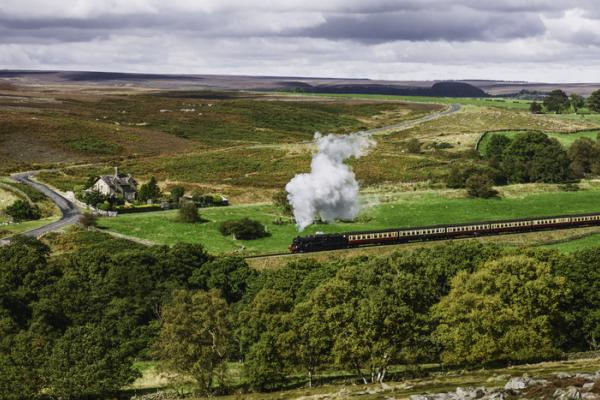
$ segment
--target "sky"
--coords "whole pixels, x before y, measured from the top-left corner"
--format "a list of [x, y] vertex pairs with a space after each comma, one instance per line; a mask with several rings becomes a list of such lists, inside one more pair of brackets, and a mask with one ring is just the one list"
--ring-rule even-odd
[[600, 3], [596, 0], [332, 0], [0, 0], [0, 69], [37, 69], [169, 73], [327, 77], [402, 80], [480, 79], [544, 82], [600, 82]]

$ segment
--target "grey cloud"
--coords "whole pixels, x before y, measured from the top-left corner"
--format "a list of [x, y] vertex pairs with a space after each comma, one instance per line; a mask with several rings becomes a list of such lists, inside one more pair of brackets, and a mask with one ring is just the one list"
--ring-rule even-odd
[[537, 15], [527, 14], [519, 16], [483, 13], [464, 8], [447, 12], [403, 12], [333, 16], [328, 18], [326, 22], [317, 27], [297, 32], [296, 35], [334, 39], [347, 39], [381, 41], [405, 40], [419, 41], [444, 40], [448, 41], [497, 40], [535, 36], [545, 33], [545, 26]]

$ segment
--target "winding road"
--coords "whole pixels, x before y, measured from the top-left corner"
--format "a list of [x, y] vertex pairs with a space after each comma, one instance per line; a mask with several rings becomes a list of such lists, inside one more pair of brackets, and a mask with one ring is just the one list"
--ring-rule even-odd
[[[54, 202], [61, 212], [62, 216], [59, 220], [38, 228], [22, 233], [24, 235], [34, 237], [38, 237], [50, 232], [58, 230], [66, 226], [76, 223], [81, 215], [81, 211], [70, 201], [57, 192], [42, 184], [29, 179], [38, 172], [30, 171], [11, 175], [12, 179], [20, 183], [27, 184], [42, 193]], [[432, 121], [444, 116], [458, 112], [461, 108], [460, 104], [454, 103], [444, 111], [430, 114], [420, 118], [378, 128], [371, 129], [366, 132], [373, 134], [385, 134], [392, 131], [403, 130], [411, 128], [422, 123]], [[0, 245], [8, 244], [10, 240], [0, 240]]]
[[[32, 187], [43, 194], [56, 204], [56, 206], [60, 209], [62, 216], [59, 220], [38, 228], [22, 233], [24, 235], [34, 237], [38, 237], [50, 232], [61, 229], [66, 226], [77, 222], [81, 214], [80, 210], [70, 201], [66, 199], [61, 195], [48, 187], [40, 183], [33, 181], [29, 178], [37, 173], [35, 172], [24, 172], [11, 175], [12, 179], [20, 183], [28, 185]], [[9, 240], [3, 240], [0, 244], [6, 244]]]

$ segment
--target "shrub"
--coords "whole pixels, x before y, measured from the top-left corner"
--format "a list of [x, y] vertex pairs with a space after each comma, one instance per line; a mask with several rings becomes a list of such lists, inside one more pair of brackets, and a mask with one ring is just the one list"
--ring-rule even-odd
[[197, 206], [192, 202], [186, 201], [181, 203], [178, 213], [179, 219], [181, 222], [190, 223], [195, 223], [201, 221], [200, 215], [199, 215]]
[[85, 228], [96, 227], [97, 223], [97, 216], [91, 213], [85, 213], [80, 216], [79, 221], [78, 221], [81, 226]]
[[489, 198], [494, 197], [498, 195], [497, 191], [493, 189], [493, 183], [489, 176], [481, 174], [474, 174], [469, 177], [466, 181], [465, 185], [468, 193], [470, 197]]
[[412, 154], [420, 154], [421, 152], [422, 143], [416, 138], [411, 138], [406, 144], [406, 151]]
[[272, 197], [273, 203], [284, 215], [291, 216], [293, 212], [292, 207], [288, 199], [288, 195], [287, 190], [283, 189], [276, 192]]
[[39, 208], [35, 205], [31, 205], [29, 202], [21, 200], [16, 200], [14, 203], [6, 208], [6, 214], [12, 217], [13, 221], [17, 222], [29, 220], [35, 220], [40, 219], [41, 215]]
[[185, 189], [181, 186], [176, 186], [170, 189], [171, 200], [175, 205], [176, 206], [178, 205], [181, 198], [182, 198], [185, 193]]
[[530, 105], [529, 110], [531, 113], [536, 114], [541, 114], [543, 111], [542, 105], [539, 103], [535, 101], [533, 101]]
[[105, 201], [97, 205], [97, 208], [100, 210], [104, 211], [108, 211], [112, 210], [112, 205], [107, 201]]
[[98, 191], [96, 190], [92, 190], [94, 191], [84, 191], [81, 195], [80, 197], [84, 203], [93, 207], [96, 207], [98, 204], [103, 202], [107, 200], [106, 196], [105, 196]]
[[222, 222], [219, 226], [220, 231], [224, 236], [233, 234], [236, 239], [247, 240], [262, 238], [268, 235], [264, 226], [258, 221], [252, 220], [248, 218], [244, 218], [240, 220], [231, 220]]

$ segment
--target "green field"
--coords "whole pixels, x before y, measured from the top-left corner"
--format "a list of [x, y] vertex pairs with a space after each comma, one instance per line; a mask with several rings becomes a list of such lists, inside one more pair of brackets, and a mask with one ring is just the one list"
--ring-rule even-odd
[[[312, 225], [302, 235], [312, 234], [316, 232], [338, 232], [465, 222], [589, 212], [600, 212], [600, 190], [592, 189], [575, 192], [551, 192], [530, 194], [520, 198], [511, 198], [488, 200], [482, 199], [450, 198], [439, 194], [429, 193], [419, 194], [406, 194], [391, 202], [364, 209], [356, 222]], [[123, 234], [164, 244], [174, 244], [178, 242], [201, 243], [212, 253], [225, 253], [240, 252], [244, 254], [265, 254], [286, 251], [293, 238], [298, 235], [294, 226], [290, 223], [279, 225], [273, 223], [279, 216], [276, 209], [269, 205], [250, 205], [218, 208], [201, 209], [201, 214], [208, 222], [197, 224], [187, 224], [176, 221], [177, 211], [123, 215], [113, 218], [104, 218], [99, 221], [101, 227]], [[218, 231], [218, 224], [224, 220], [241, 218], [248, 217], [261, 221], [271, 233], [270, 237], [252, 241], [237, 241], [221, 235]]]
[[[548, 136], [556, 139], [566, 148], [570, 147], [578, 138], [588, 138], [595, 141], [600, 133], [600, 130], [596, 129], [573, 132], [543, 132]], [[485, 135], [485, 136], [481, 141], [479, 145], [479, 151], [482, 155], [486, 153], [488, 145], [493, 135], [502, 135], [512, 139], [516, 136], [525, 132], [522, 131], [516, 131], [506, 130], [508, 131], [491, 132]]]
[[579, 250], [590, 248], [600, 247], [600, 233], [596, 233], [581, 238], [544, 246], [544, 247], [549, 248], [556, 249], [560, 251], [570, 253]]

